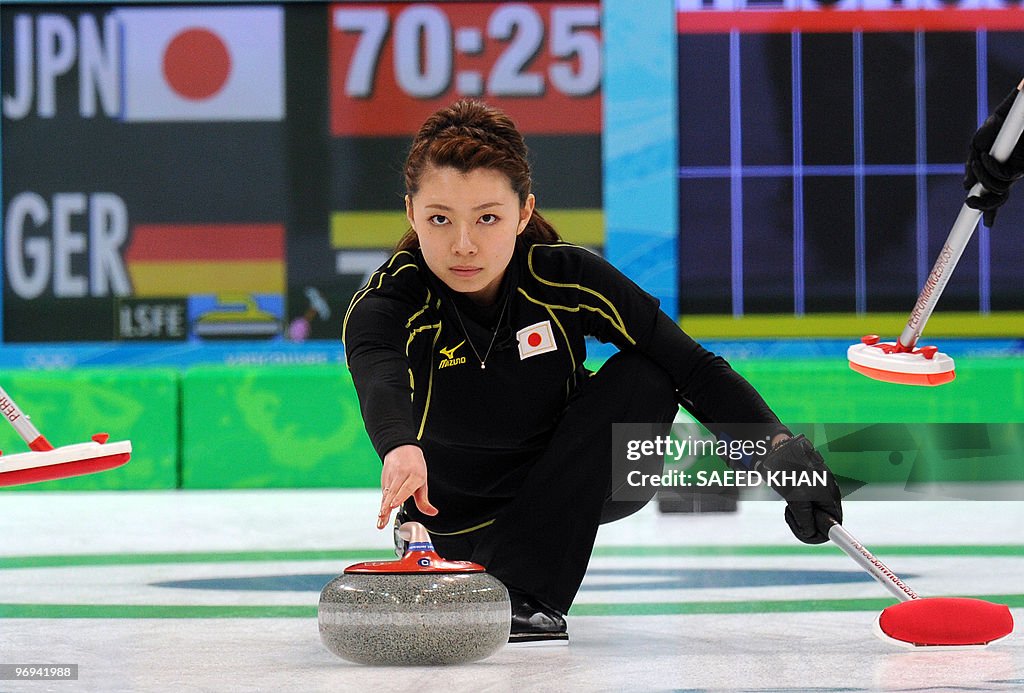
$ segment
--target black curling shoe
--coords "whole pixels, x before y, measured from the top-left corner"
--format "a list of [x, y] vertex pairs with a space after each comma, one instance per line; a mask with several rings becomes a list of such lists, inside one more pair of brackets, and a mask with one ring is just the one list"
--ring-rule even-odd
[[568, 637], [566, 623], [561, 613], [545, 606], [524, 593], [510, 589], [509, 593], [511, 602], [511, 629], [509, 639], [510, 644], [528, 643], [536, 645], [553, 644], [568, 644]]

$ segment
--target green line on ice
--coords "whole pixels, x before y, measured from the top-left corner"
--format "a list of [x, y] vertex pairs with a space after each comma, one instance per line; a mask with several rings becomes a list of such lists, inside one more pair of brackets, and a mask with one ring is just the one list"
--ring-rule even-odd
[[[207, 563], [314, 561], [345, 561], [386, 560], [393, 555], [390, 551], [377, 549], [352, 549], [348, 550], [300, 550], [90, 554], [0, 556], [0, 569]], [[831, 545], [809, 546], [793, 545], [652, 546], [598, 546], [594, 551], [595, 557], [680, 557], [841, 555], [839, 549]], [[872, 551], [879, 556], [943, 556], [1024, 557], [1024, 545], [880, 545], [872, 545]]]
[[[316, 606], [292, 605], [265, 606], [239, 605], [128, 605], [106, 604], [0, 604], [0, 618], [53, 619], [132, 619], [155, 618], [188, 619], [219, 618], [315, 618], [317, 614]], [[893, 599], [883, 598], [846, 599], [715, 601], [636, 603], [578, 603], [571, 608], [569, 616], [607, 616], [630, 617], [676, 615], [721, 614], [752, 614], [861, 611], [877, 612], [895, 603]], [[1024, 608], [1024, 594], [1007, 595], [978, 595], [979, 598], [1006, 604], [1014, 608]]]

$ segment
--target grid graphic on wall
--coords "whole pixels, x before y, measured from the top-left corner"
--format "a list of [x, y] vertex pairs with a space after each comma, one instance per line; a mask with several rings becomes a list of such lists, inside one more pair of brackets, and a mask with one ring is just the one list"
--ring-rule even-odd
[[[844, 2], [827, 7], [804, 1], [729, 3], [683, 0], [677, 2], [679, 131], [679, 301], [681, 313], [752, 314], [863, 313], [877, 311], [910, 311], [964, 199], [963, 167], [969, 139], [980, 123], [1024, 76], [1024, 11], [1015, 5], [969, 8], [937, 3], [935, 7], [871, 0], [863, 7]], [[1020, 268], [1024, 265], [1024, 201], [1010, 199], [991, 230], [980, 225], [942, 298], [943, 309], [981, 312], [1020, 309], [1024, 302]]]

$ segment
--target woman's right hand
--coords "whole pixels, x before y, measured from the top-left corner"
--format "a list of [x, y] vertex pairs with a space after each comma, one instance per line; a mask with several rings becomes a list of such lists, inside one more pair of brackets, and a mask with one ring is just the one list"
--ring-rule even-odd
[[427, 467], [421, 448], [414, 445], [403, 445], [393, 449], [384, 456], [381, 481], [382, 493], [382, 501], [377, 526], [381, 530], [390, 522], [391, 512], [412, 495], [419, 511], [426, 515], [433, 516], [439, 511], [429, 502], [427, 484]]

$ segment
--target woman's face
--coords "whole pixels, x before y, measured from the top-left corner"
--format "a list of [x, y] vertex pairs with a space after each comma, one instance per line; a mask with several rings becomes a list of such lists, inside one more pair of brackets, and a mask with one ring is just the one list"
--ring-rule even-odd
[[454, 291], [465, 294], [478, 303], [487, 304], [495, 302], [504, 272], [513, 254], [517, 236], [523, 231], [532, 214], [535, 202], [533, 194], [529, 195], [524, 206], [520, 207], [518, 197], [505, 174], [493, 169], [480, 168], [463, 173], [453, 168], [430, 167], [423, 173], [416, 197], [406, 196], [407, 217], [418, 238], [425, 261], [432, 272]]

